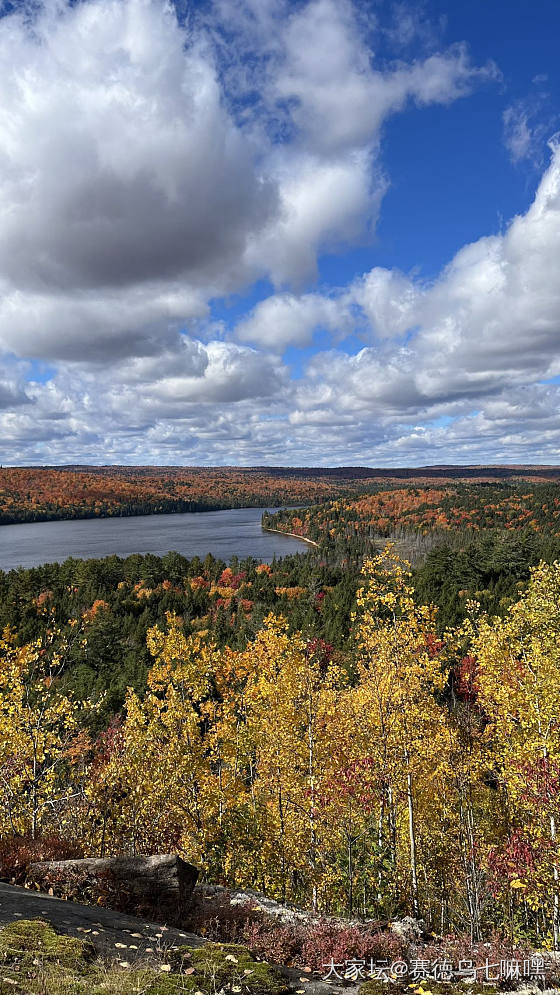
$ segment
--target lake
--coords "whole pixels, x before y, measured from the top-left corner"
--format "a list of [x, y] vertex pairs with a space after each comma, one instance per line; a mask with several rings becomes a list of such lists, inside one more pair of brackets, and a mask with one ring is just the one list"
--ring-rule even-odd
[[203, 512], [34, 523], [0, 526], [0, 570], [9, 570], [19, 566], [30, 567], [67, 558], [99, 558], [114, 554], [123, 557], [136, 553], [151, 553], [159, 556], [175, 550], [186, 557], [213, 555], [226, 561], [236, 554], [240, 559], [251, 556], [265, 562], [287, 554], [305, 552], [310, 548], [303, 541], [261, 530], [262, 507], [211, 512]]

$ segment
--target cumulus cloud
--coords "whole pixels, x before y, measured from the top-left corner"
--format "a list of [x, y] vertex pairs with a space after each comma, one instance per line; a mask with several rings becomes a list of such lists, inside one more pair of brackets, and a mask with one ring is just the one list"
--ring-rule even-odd
[[261, 223], [271, 205], [255, 171], [247, 145], [223, 108], [215, 70], [200, 41], [181, 30], [171, 8], [155, 0], [93, 0], [70, 7], [49, 1], [30, 24], [24, 15], [12, 15], [0, 20], [0, 134], [4, 151], [1, 195], [5, 219], [0, 247], [0, 265], [4, 277], [19, 286], [78, 290], [134, 284], [188, 274], [193, 283], [222, 272], [243, 249], [249, 233]]
[[560, 454], [560, 402], [558, 343], [560, 332], [560, 292], [554, 271], [560, 248], [560, 148], [553, 146], [551, 161], [527, 213], [514, 218], [502, 236], [485, 237], [463, 248], [430, 286], [401, 273], [376, 268], [344, 290], [345, 305], [359, 308], [369, 323], [370, 343], [353, 356], [336, 349], [314, 355], [296, 388], [289, 420], [292, 430], [318, 442], [321, 433], [328, 453], [341, 452], [346, 437], [354, 462], [380, 462], [396, 465], [412, 452], [416, 461], [535, 461], [535, 456], [555, 462]]
[[51, 292], [26, 292], [0, 280], [0, 341], [4, 348], [22, 357], [102, 364], [109, 364], [122, 358], [154, 354], [165, 349], [175, 340], [185, 321], [201, 318], [207, 314], [207, 302], [200, 293], [178, 284], [154, 284], [149, 282], [128, 288], [125, 293], [106, 288], [97, 288], [88, 292], [60, 293], [56, 288]]
[[388, 183], [379, 160], [380, 129], [389, 116], [402, 110], [410, 100], [421, 106], [434, 103], [447, 104], [471, 92], [475, 85], [498, 77], [496, 66], [473, 67], [465, 46], [457, 45], [413, 63], [397, 63], [383, 69], [376, 68], [367, 40], [367, 26], [350, 0], [312, 0], [277, 23], [277, 45], [271, 56], [269, 71], [262, 88], [268, 108], [274, 107], [291, 139], [288, 153], [285, 147], [271, 156], [270, 169], [277, 181], [280, 200], [280, 214], [255, 241], [250, 258], [265, 261], [276, 285], [315, 275], [317, 251], [357, 241], [372, 234]]
[[292, 8], [283, 0], [215, 2], [211, 18], [191, 16], [188, 28], [179, 23], [174, 7], [165, 0], [47, 0], [22, 5], [0, 19], [0, 346], [23, 356], [100, 362], [165, 349], [180, 328], [203, 315], [208, 301], [266, 276], [278, 284], [299, 284], [315, 272], [317, 252], [359, 240], [373, 229], [387, 183], [378, 157], [381, 124], [410, 100], [420, 104], [450, 102], [496, 74], [493, 67], [473, 67], [465, 47], [457, 46], [415, 62], [375, 69], [358, 8], [347, 0], [312, 0]]
[[252, 342], [268, 348], [282, 351], [289, 346], [306, 346], [312, 342], [314, 333], [319, 330], [327, 330], [339, 339], [353, 329], [351, 302], [345, 295], [328, 297], [315, 293], [298, 296], [287, 293], [271, 296], [259, 303], [244, 321], [239, 323], [236, 328], [236, 335], [240, 340]]
[[[449, 410], [458, 423], [484, 401], [553, 369], [551, 350], [558, 314], [550, 262], [557, 251], [558, 217], [551, 168], [528, 215], [515, 220], [506, 234], [466, 246], [432, 287], [420, 284], [411, 275], [378, 267], [336, 291], [309, 291], [320, 253], [371, 240], [388, 183], [381, 151], [384, 123], [409, 105], [447, 104], [499, 76], [494, 65], [474, 66], [464, 44], [437, 51], [433, 37], [399, 5], [399, 60], [377, 57], [378, 22], [351, 0], [214, 0], [209, 13], [191, 12], [185, 27], [167, 0], [49, 0], [30, 2], [0, 18], [0, 351], [10, 358], [5, 374], [0, 368], [0, 425], [6, 456], [13, 462], [99, 461], [158, 462], [304, 462], [345, 461], [371, 461], [374, 452], [390, 460], [408, 434], [407, 421], [417, 411], [432, 419]], [[235, 342], [221, 339], [211, 322], [211, 302], [251, 286], [259, 278], [275, 287], [235, 328]], [[353, 333], [363, 337], [364, 347], [356, 357], [336, 348], [314, 357], [305, 375], [292, 383], [280, 355], [287, 346], [307, 347], [320, 330], [336, 345]], [[55, 363], [54, 369], [26, 385], [14, 358]], [[404, 61], [403, 52], [422, 33], [422, 54]]]
[[248, 242], [275, 209], [275, 189], [258, 170], [253, 149], [224, 109], [216, 67], [201, 38], [180, 28], [172, 8], [159, 0], [91, 0], [73, 6], [49, 0], [33, 15], [23, 11], [0, 19], [0, 206], [3, 222], [0, 234], [0, 279], [3, 291], [0, 339], [7, 348], [56, 357], [106, 348], [134, 352], [142, 338], [201, 312], [200, 287], [227, 290], [239, 280], [240, 261]]
[[[355, 356], [334, 353], [314, 357], [309, 366], [310, 383], [321, 395], [327, 384], [340, 393], [340, 403], [366, 404], [376, 411], [381, 404], [384, 410], [398, 409], [427, 413], [432, 406], [473, 402], [499, 393], [504, 389], [559, 375], [558, 340], [560, 332], [560, 289], [556, 276], [556, 261], [560, 253], [560, 147], [553, 145], [551, 162], [542, 179], [533, 202], [526, 214], [515, 217], [503, 235], [485, 237], [461, 249], [432, 285], [419, 284], [399, 272], [376, 268], [348, 287], [345, 298], [358, 304], [370, 323], [370, 335], [379, 344], [368, 346]], [[334, 403], [334, 395], [328, 393], [329, 403]], [[388, 337], [398, 337], [393, 345]]]
[[151, 383], [151, 396], [154, 401], [178, 406], [184, 403], [210, 403], [229, 404], [249, 398], [259, 399], [274, 396], [286, 382], [287, 371], [281, 362], [275, 358], [249, 348], [218, 341], [214, 341], [201, 348], [205, 354], [204, 370], [196, 369], [192, 372], [178, 370], [174, 372], [170, 370]]
[[21, 384], [14, 383], [12, 380], [0, 378], [0, 409], [10, 409], [20, 405], [29, 403], [29, 398]]
[[365, 314], [373, 334], [381, 338], [403, 335], [415, 322], [422, 291], [405, 275], [399, 272], [376, 267], [355, 282], [352, 288], [351, 295]]

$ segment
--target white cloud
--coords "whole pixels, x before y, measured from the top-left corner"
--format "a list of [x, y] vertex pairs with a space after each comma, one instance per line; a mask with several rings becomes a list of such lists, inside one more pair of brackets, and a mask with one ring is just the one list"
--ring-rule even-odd
[[546, 156], [547, 142], [558, 127], [559, 115], [553, 110], [554, 103], [547, 89], [548, 76], [541, 74], [534, 77], [528, 95], [514, 101], [503, 111], [503, 142], [514, 165], [526, 160], [536, 168], [541, 169]]
[[504, 142], [514, 164], [528, 157], [532, 148], [533, 136], [532, 130], [529, 125], [528, 112], [524, 104], [515, 104], [506, 108], [503, 114]]
[[421, 290], [410, 279], [400, 272], [376, 267], [355, 282], [350, 293], [356, 303], [360, 306], [369, 322], [374, 335], [383, 338], [402, 335], [414, 324], [421, 295]]
[[[399, 272], [376, 268], [348, 288], [345, 298], [359, 305], [370, 322], [373, 340], [387, 339], [365, 349], [356, 356], [334, 355], [314, 357], [309, 367], [311, 383], [340, 385], [341, 404], [348, 398], [377, 410], [381, 399], [385, 410], [398, 409], [427, 412], [431, 406], [483, 399], [506, 389], [559, 375], [560, 287], [556, 278], [556, 262], [560, 254], [560, 147], [553, 147], [551, 163], [543, 177], [528, 213], [515, 217], [503, 235], [485, 237], [461, 249], [433, 285], [419, 285]], [[406, 342], [390, 343], [389, 336], [403, 337], [407, 333]]]
[[280, 215], [270, 220], [262, 237], [257, 237], [249, 254], [251, 261], [265, 262], [276, 285], [315, 276], [317, 251], [369, 238], [375, 229], [380, 205], [389, 183], [379, 162], [380, 133], [384, 122], [411, 101], [422, 107], [433, 103], [448, 104], [472, 91], [474, 86], [499, 76], [495, 66], [473, 67], [465, 47], [460, 45], [409, 64], [402, 62], [383, 70], [375, 68], [372, 53], [365, 40], [367, 28], [350, 0], [311, 0], [277, 24], [278, 39], [264, 87], [265, 101], [284, 116], [284, 126], [293, 140], [271, 156], [270, 167], [279, 189]]
[[288, 18], [285, 30], [285, 57], [281, 60], [273, 85], [273, 91], [277, 99], [290, 101], [292, 119], [298, 130], [300, 140], [313, 150], [334, 154], [367, 145], [378, 136], [380, 127], [389, 114], [400, 110], [409, 98], [420, 104], [439, 103], [447, 104], [469, 93], [479, 81], [496, 78], [498, 72], [492, 63], [482, 68], [472, 66], [466, 46], [454, 45], [447, 51], [410, 64], [403, 63], [384, 71], [375, 68], [370, 51], [363, 39], [363, 30], [354, 8], [348, 0], [313, 0]]
[[312, 342], [314, 333], [318, 330], [327, 330], [336, 338], [342, 338], [352, 330], [353, 324], [349, 303], [344, 296], [331, 298], [315, 294], [297, 295], [285, 293], [268, 297], [257, 305], [246, 319], [240, 322], [236, 328], [236, 335], [242, 341], [253, 342], [270, 349], [283, 351], [287, 346], [306, 346]]
[[[6, 456], [11, 462], [87, 460], [225, 462], [325, 462], [358, 462], [392, 458], [408, 437], [407, 418], [451, 410], [459, 425], [474, 397], [482, 403], [553, 368], [552, 345], [559, 315], [552, 260], [558, 255], [558, 221], [552, 170], [527, 216], [516, 220], [504, 237], [483, 239], [462, 251], [432, 287], [419, 284], [409, 275], [376, 267], [347, 287], [327, 293], [300, 290], [316, 271], [318, 253], [371, 239], [388, 181], [380, 154], [384, 122], [409, 105], [447, 104], [498, 75], [494, 66], [474, 67], [463, 45], [435, 53], [424, 31], [423, 58], [380, 64], [374, 53], [378, 25], [350, 0], [232, 0], [215, 2], [207, 19], [193, 12], [188, 28], [180, 27], [173, 7], [162, 0], [47, 0], [0, 20], [0, 348], [12, 357], [0, 375], [0, 427]], [[237, 342], [221, 341], [209, 319], [209, 302], [250, 286], [260, 276], [277, 289], [236, 326]], [[335, 349], [314, 357], [305, 376], [292, 383], [278, 354], [288, 346], [309, 346], [317, 330], [327, 331], [334, 345], [355, 331], [367, 345], [356, 357]], [[25, 383], [15, 357], [57, 363], [47, 383]], [[401, 9], [400, 45], [421, 32], [417, 21], [408, 21]], [[207, 320], [205, 343], [194, 337]], [[502, 416], [490, 408], [485, 418], [494, 423]]]
[[224, 109], [216, 69], [202, 39], [179, 28], [173, 9], [159, 0], [92, 0], [71, 6], [49, 0], [30, 21], [23, 13], [0, 18], [0, 211], [3, 221], [0, 233], [0, 280], [3, 286], [4, 313], [1, 317], [0, 340], [8, 348], [50, 356], [109, 351], [135, 350], [144, 335], [201, 312], [200, 288], [226, 290], [240, 281], [241, 258], [248, 242], [275, 209], [276, 194], [257, 169], [253, 149]]
[[[494, 75], [493, 67], [473, 67], [464, 48], [455, 47], [417, 62], [376, 70], [357, 8], [347, 0], [311, 0], [292, 9], [282, 0], [215, 3], [211, 19], [192, 18], [189, 30], [179, 25], [174, 8], [164, 0], [46, 0], [38, 5], [30, 2], [0, 21], [0, 346], [23, 356], [105, 362], [167, 348], [179, 328], [204, 314], [208, 299], [248, 286], [258, 275], [297, 285], [315, 272], [317, 252], [371, 236], [387, 183], [378, 160], [381, 124], [408, 101], [448, 103]], [[230, 33], [228, 50], [220, 41], [224, 30]], [[255, 67], [256, 86], [247, 67]]]

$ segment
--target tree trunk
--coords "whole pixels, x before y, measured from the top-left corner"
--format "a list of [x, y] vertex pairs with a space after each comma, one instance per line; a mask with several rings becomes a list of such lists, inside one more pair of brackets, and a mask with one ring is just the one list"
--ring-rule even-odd
[[413, 913], [416, 918], [420, 918], [420, 912], [418, 883], [416, 845], [414, 812], [412, 782], [412, 777], [410, 767], [410, 758], [408, 748], [405, 748], [405, 759], [407, 774], [407, 795], [408, 817], [410, 856], [411, 884], [411, 889]]

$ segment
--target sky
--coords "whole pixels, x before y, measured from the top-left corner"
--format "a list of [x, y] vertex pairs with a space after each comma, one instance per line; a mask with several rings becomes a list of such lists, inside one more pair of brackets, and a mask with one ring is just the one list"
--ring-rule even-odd
[[0, 461], [3, 465], [84, 463], [290, 466], [560, 463], [560, 4], [553, 0], [184, 0], [0, 0]]

